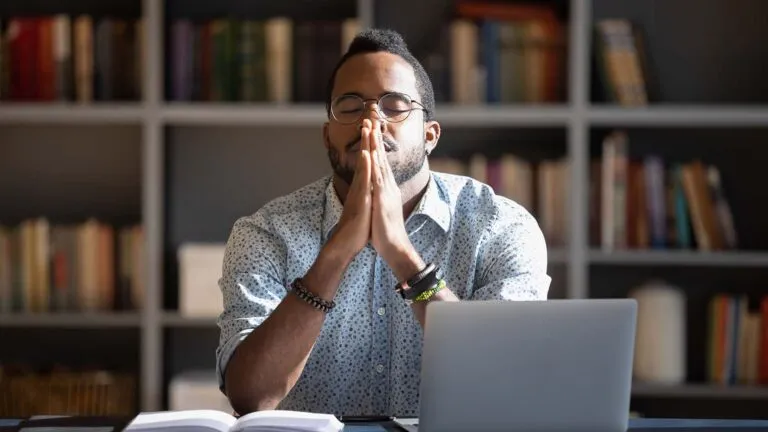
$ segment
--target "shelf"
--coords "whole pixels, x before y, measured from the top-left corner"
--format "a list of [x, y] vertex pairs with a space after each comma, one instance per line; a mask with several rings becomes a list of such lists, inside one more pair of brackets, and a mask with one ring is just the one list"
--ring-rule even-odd
[[566, 106], [508, 105], [480, 105], [476, 106], [468, 105], [437, 105], [436, 110], [436, 119], [441, 125], [458, 126], [545, 126], [567, 126], [572, 115], [572, 111]]
[[762, 266], [768, 266], [768, 253], [756, 252], [725, 251], [721, 252], [706, 252], [675, 250], [632, 251], [627, 250], [604, 251], [595, 249], [589, 252], [589, 261], [593, 264], [618, 265], [681, 266], [757, 267]]
[[163, 315], [163, 323], [166, 327], [183, 328], [212, 328], [216, 327], [217, 317], [187, 317], [174, 312], [168, 312]]
[[52, 328], [56, 327], [85, 328], [124, 327], [139, 327], [141, 322], [141, 315], [137, 313], [75, 313], [16, 313], [6, 314], [0, 313], [0, 328], [5, 327], [41, 327]]
[[161, 111], [162, 118], [167, 125], [208, 125], [212, 126], [231, 125], [254, 126], [307, 126], [320, 127], [326, 119], [325, 109], [322, 104], [260, 104], [191, 103], [167, 103]]
[[732, 106], [651, 106], [649, 107], [598, 107], [590, 109], [588, 113], [588, 120], [592, 126], [614, 126], [618, 127], [633, 126], [699, 126], [703, 127], [712, 126], [768, 126], [768, 109], [762, 107]]
[[637, 397], [670, 398], [700, 398], [723, 399], [768, 399], [768, 386], [761, 386], [737, 385], [729, 386], [705, 383], [699, 384], [666, 385], [658, 384], [646, 384], [633, 384], [632, 389], [632, 396]]
[[[163, 120], [169, 125], [267, 125], [298, 126], [319, 126], [326, 120], [325, 107], [321, 104], [265, 104], [179, 103], [167, 103], [162, 110]], [[557, 107], [494, 106], [466, 106], [446, 105], [436, 107], [436, 118], [442, 125], [459, 126], [566, 126], [571, 115], [569, 108]]]
[[144, 111], [140, 104], [120, 104], [96, 103], [88, 104], [66, 103], [0, 103], [0, 124], [5, 123], [19, 124], [24, 123], [29, 124], [52, 123], [74, 123], [97, 124], [102, 125], [106, 123], [119, 124], [137, 124], [141, 123]]

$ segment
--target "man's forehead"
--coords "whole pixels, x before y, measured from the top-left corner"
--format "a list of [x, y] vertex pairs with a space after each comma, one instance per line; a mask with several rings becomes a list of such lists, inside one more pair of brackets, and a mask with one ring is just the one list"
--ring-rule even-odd
[[341, 66], [337, 72], [334, 85], [334, 95], [350, 93], [361, 94], [370, 97], [374, 97], [386, 92], [393, 91], [405, 93], [416, 98], [416, 81], [413, 69], [406, 61], [399, 56], [386, 52], [378, 52], [374, 53], [365, 53], [352, 56]]

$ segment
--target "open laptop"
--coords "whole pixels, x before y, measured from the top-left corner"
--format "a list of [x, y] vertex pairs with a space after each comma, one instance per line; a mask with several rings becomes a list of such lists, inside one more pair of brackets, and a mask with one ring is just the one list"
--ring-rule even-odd
[[523, 302], [497, 301], [436, 302], [428, 305], [422, 360], [419, 418], [406, 429], [422, 432], [555, 431], [625, 432], [628, 424], [637, 308], [634, 299], [585, 299]]

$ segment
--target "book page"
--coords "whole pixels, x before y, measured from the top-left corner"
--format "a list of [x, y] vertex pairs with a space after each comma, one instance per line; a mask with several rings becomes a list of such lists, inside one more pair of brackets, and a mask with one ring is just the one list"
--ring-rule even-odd
[[172, 428], [192, 432], [192, 431], [209, 432], [228, 432], [231, 427], [235, 424], [235, 418], [229, 414], [215, 410], [187, 410], [183, 411], [174, 411], [142, 413], [137, 416], [126, 429], [126, 432], [151, 431], [160, 431]]
[[281, 410], [254, 412], [241, 417], [236, 422], [231, 432], [280, 431], [287, 431], [340, 432], [344, 426], [334, 415]]

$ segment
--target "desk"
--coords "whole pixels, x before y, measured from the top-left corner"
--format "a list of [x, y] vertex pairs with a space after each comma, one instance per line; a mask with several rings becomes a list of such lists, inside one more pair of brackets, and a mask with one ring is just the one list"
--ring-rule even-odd
[[[629, 420], [629, 427], [628, 432], [768, 432], [768, 420], [727, 420], [693, 419], [668, 419], [634, 418]], [[343, 432], [400, 432], [404, 430], [391, 422], [377, 424], [355, 424], [346, 426]]]
[[696, 431], [703, 432], [728, 431], [751, 432], [768, 432], [768, 420], [729, 420], [725, 419], [721, 420], [713, 419], [664, 419], [642, 418], [633, 418], [629, 420], [629, 432], [679, 432]]
[[[629, 427], [628, 432], [768, 432], [768, 420], [719, 420], [697, 419], [662, 419], [634, 418], [629, 420]], [[343, 432], [402, 432], [403, 430], [393, 422], [367, 424], [361, 423], [349, 424], [345, 427]], [[13, 430], [12, 426], [18, 424], [18, 420], [0, 419], [0, 430]]]

